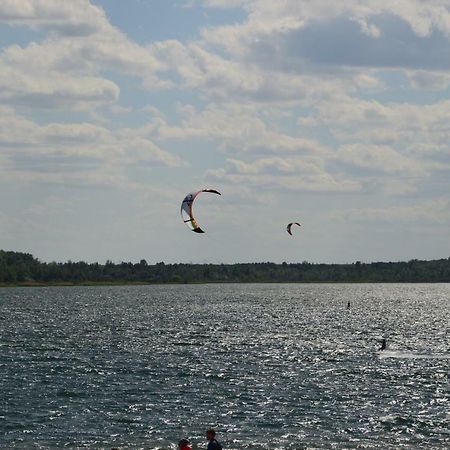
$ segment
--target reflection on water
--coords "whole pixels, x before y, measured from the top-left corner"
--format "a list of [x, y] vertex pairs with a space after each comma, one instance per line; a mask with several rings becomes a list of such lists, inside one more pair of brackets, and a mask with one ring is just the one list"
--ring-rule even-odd
[[[450, 447], [449, 386], [449, 363], [450, 285], [223, 285], [111, 287], [20, 288], [0, 289], [0, 364], [1, 378], [0, 447], [45, 448], [65, 447], [174, 449], [179, 437], [189, 436], [197, 448], [204, 448], [204, 428], [214, 425], [227, 449], [376, 448], [446, 448]], [[387, 337], [388, 349], [378, 353], [381, 337]]]
[[423, 353], [408, 351], [401, 351], [385, 350], [378, 354], [379, 358], [388, 358], [411, 359], [450, 359], [450, 353], [433, 353], [431, 352], [427, 353]]

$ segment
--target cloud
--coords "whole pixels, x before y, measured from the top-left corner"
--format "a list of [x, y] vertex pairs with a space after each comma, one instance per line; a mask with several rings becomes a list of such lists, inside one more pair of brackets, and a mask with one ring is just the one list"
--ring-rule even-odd
[[0, 99], [7, 104], [19, 106], [30, 106], [45, 109], [86, 109], [90, 107], [114, 103], [119, 97], [119, 88], [114, 82], [96, 77], [81, 77], [65, 76], [57, 73], [37, 74], [32, 76], [21, 71], [13, 70], [7, 66], [2, 68], [0, 61]]
[[196, 89], [200, 88], [219, 96], [231, 91], [244, 92], [251, 92], [259, 89], [262, 82], [259, 72], [252, 73], [250, 69], [245, 70], [240, 63], [223, 57], [216, 53], [208, 51], [196, 43], [184, 44], [175, 40], [157, 42], [149, 47], [155, 59], [161, 63], [161, 69], [174, 85], [180, 83], [186, 89]]
[[[417, 88], [424, 83], [435, 89], [444, 88], [450, 65], [445, 52], [450, 43], [450, 14], [448, 2], [442, 1], [423, 2], [414, 0], [406, 0], [387, 5], [375, 0], [361, 1], [357, 0], [334, 3], [327, 0], [309, 1], [288, 0], [281, 2], [266, 0], [255, 0], [239, 3], [247, 12], [247, 19], [242, 23], [206, 28], [202, 32], [203, 41], [197, 44], [209, 52], [221, 55], [221, 65], [227, 65], [230, 73], [240, 71], [251, 84], [241, 83], [244, 88], [235, 87], [236, 97], [244, 95], [252, 100], [273, 101], [290, 98], [299, 102], [309, 102], [340, 93], [382, 88], [384, 83], [374, 71], [379, 69], [409, 73], [410, 86]], [[216, 78], [226, 96], [233, 96], [233, 92], [224, 76]], [[212, 71], [216, 63], [212, 61], [205, 75]], [[208, 7], [215, 5], [207, 2]], [[210, 91], [217, 93], [209, 86]], [[190, 52], [186, 49], [185, 56]]]
[[[86, 97], [93, 96], [92, 104], [117, 101], [118, 91], [99, 76], [103, 71], [112, 70], [138, 77], [147, 89], [183, 88], [199, 90], [220, 98], [248, 98], [254, 101], [277, 102], [306, 101], [344, 89], [349, 90], [353, 80], [358, 80], [360, 88], [367, 88], [367, 82], [376, 87], [380, 82], [374, 78], [360, 73], [361, 67], [402, 67], [420, 69], [448, 69], [444, 53], [448, 43], [450, 16], [445, 3], [431, 1], [425, 6], [420, 2], [409, 0], [386, 7], [375, 1], [361, 2], [356, 0], [338, 4], [322, 0], [311, 2], [292, 0], [277, 2], [262, 0], [226, 2], [218, 1], [200, 2], [206, 7], [243, 7], [248, 15], [245, 23], [204, 29], [201, 40], [186, 42], [172, 40], [152, 43], [145, 47], [136, 44], [109, 23], [103, 10], [83, 0], [67, 3], [48, 0], [21, 0], [17, 2], [7, 1], [0, 10], [0, 19], [11, 24], [38, 27], [57, 33], [66, 26], [71, 30], [79, 24], [80, 31], [61, 32], [57, 38], [50, 36], [46, 41], [23, 48], [13, 46], [5, 50], [0, 67], [11, 72], [8, 76], [10, 82], [3, 85], [6, 99], [15, 97], [17, 92], [25, 92], [17, 101], [42, 101], [27, 76], [28, 70], [32, 79], [40, 78], [47, 104], [53, 103], [47, 98], [52, 96], [72, 99], [76, 94], [66, 86], [58, 87], [69, 71], [72, 77], [85, 78]], [[324, 64], [338, 67], [333, 77], [326, 76], [326, 70], [317, 67]], [[341, 72], [352, 67], [357, 73]], [[45, 87], [45, 78], [54, 90]], [[19, 80], [15, 89], [12, 80]]]
[[413, 205], [405, 206], [393, 206], [381, 208], [353, 208], [333, 213], [332, 220], [349, 221], [370, 222], [375, 223], [380, 222], [395, 223], [393, 222], [409, 223], [416, 222], [446, 224], [450, 223], [450, 199], [446, 197], [419, 202]]
[[81, 104], [98, 105], [117, 102], [119, 95], [119, 86], [113, 81], [100, 76], [106, 70], [137, 76], [146, 80], [147, 85], [155, 85], [159, 83], [154, 74], [158, 64], [148, 51], [128, 41], [119, 33], [113, 32], [100, 37], [92, 38], [51, 39], [39, 44], [33, 43], [24, 48], [13, 46], [6, 48], [0, 57], [0, 74], [1, 97], [11, 103], [25, 104], [35, 107], [77, 108]]
[[407, 71], [406, 76], [408, 77], [411, 88], [419, 90], [428, 90], [441, 91], [447, 89], [450, 84], [450, 74], [439, 72], [434, 72], [417, 70], [415, 71]]
[[225, 168], [207, 170], [206, 179], [217, 182], [255, 187], [266, 190], [277, 189], [277, 190], [311, 192], [355, 192], [361, 190], [361, 184], [356, 180], [351, 180], [328, 172], [320, 161], [312, 159], [294, 158], [263, 158], [249, 163], [239, 160], [229, 159]]
[[199, 41], [184, 43], [175, 40], [156, 42], [148, 48], [161, 66], [156, 71], [160, 77], [164, 77], [166, 86], [182, 90], [191, 90], [202, 93], [206, 98], [221, 102], [233, 100], [236, 104], [246, 101], [288, 107], [312, 104], [318, 99], [365, 87], [369, 84], [371, 89], [378, 88], [383, 84], [370, 75], [357, 73], [349, 74], [336, 73], [331, 77], [322, 73], [319, 78], [313, 70], [292, 71], [284, 70], [277, 64], [276, 55], [259, 55], [256, 51], [242, 58], [224, 54], [216, 48], [209, 48], [208, 43]]
[[149, 139], [133, 135], [132, 131], [112, 131], [107, 128], [87, 123], [50, 123], [46, 125], [39, 125], [30, 120], [13, 114], [12, 109], [3, 107], [0, 112], [1, 173], [5, 179], [22, 179], [25, 183], [39, 182], [65, 184], [85, 183], [89, 185], [99, 184], [103, 185], [107, 184], [129, 186], [136, 184], [131, 177], [125, 174], [129, 168], [145, 166], [149, 168], [162, 167], [172, 168], [181, 166], [185, 163], [178, 157], [162, 149]]
[[58, 0], [3, 0], [0, 4], [0, 21], [15, 26], [23, 26], [34, 28], [46, 29], [62, 35], [75, 36], [84, 36], [93, 34], [102, 30], [107, 21], [104, 11], [100, 8], [93, 5], [88, 0], [72, 0], [69, 2], [62, 2]]
[[261, 63], [270, 59], [284, 71], [310, 70], [307, 64], [316, 64], [343, 67], [406, 68], [418, 69], [445, 70], [450, 69], [450, 63], [445, 56], [449, 41], [448, 36], [438, 30], [428, 35], [419, 35], [401, 18], [390, 15], [382, 15], [375, 19], [377, 32], [375, 36], [361, 30], [361, 25], [346, 17], [338, 17], [325, 21], [311, 22], [291, 31], [262, 36], [256, 41], [249, 44], [248, 56]]
[[60, 145], [63, 144], [77, 144], [97, 142], [111, 142], [110, 133], [108, 129], [89, 123], [74, 123], [70, 124], [52, 123], [41, 128], [41, 135], [47, 143], [56, 142]]
[[[248, 18], [244, 24], [221, 27], [218, 31], [223, 38], [223, 30], [234, 30], [234, 34], [239, 34], [245, 45], [248, 41], [255, 41], [259, 36], [297, 29], [319, 22], [328, 23], [337, 18], [347, 18], [357, 24], [362, 32], [377, 39], [383, 32], [376, 29], [376, 19], [391, 16], [400, 20], [407, 24], [411, 31], [418, 36], [423, 37], [428, 36], [435, 30], [448, 35], [450, 28], [450, 15], [447, 0], [432, 0], [425, 2], [418, 0], [404, 0], [389, 4], [384, 4], [376, 0], [351, 0], [344, 2], [332, 2], [328, 0], [317, 0], [313, 2], [304, 0], [286, 0], [282, 2], [274, 2], [270, 0], [241, 0], [229, 4], [233, 7], [240, 6], [248, 12]], [[224, 7], [228, 2], [205, 0], [204, 4], [209, 7], [217, 6]], [[226, 39], [222, 43], [227, 44]]]
[[[274, 186], [313, 191], [363, 191], [368, 184], [374, 183], [388, 189], [394, 186], [388, 177], [400, 175], [424, 179], [445, 166], [445, 155], [448, 151], [448, 101], [425, 105], [368, 100], [369, 94], [389, 89], [377, 69], [382, 68], [401, 70], [410, 86], [416, 89], [443, 89], [447, 82], [447, 60], [442, 54], [448, 43], [450, 17], [445, 4], [433, 0], [425, 6], [415, 1], [399, 2], [389, 8], [374, 1], [353, 1], [338, 4], [320, 0], [316, 2], [252, 0], [229, 3], [218, 1], [200, 2], [206, 7], [242, 7], [248, 18], [242, 23], [203, 29], [200, 40], [171, 40], [152, 42], [145, 46], [138, 45], [109, 23], [103, 10], [80, 0], [70, 6], [49, 0], [34, 3], [23, 0], [20, 9], [8, 1], [0, 10], [0, 19], [12, 25], [36, 27], [50, 32], [43, 42], [5, 48], [0, 58], [0, 97], [8, 105], [84, 111], [107, 105], [114, 111], [128, 112], [119, 106], [120, 84], [110, 73], [126, 74], [138, 78], [147, 89], [169, 89], [201, 95], [196, 105], [179, 106], [178, 119], [168, 118], [153, 107], [146, 126], [107, 130], [107, 120], [103, 127], [80, 123], [36, 125], [25, 119], [9, 128], [6, 117], [0, 125], [0, 137], [10, 147], [25, 149], [34, 145], [36, 154], [48, 159], [41, 167], [64, 167], [72, 164], [82, 172], [88, 167], [143, 164], [152, 167], [178, 167], [185, 162], [162, 149], [168, 142], [205, 140], [232, 157], [222, 168], [208, 171], [209, 178], [247, 181], [255, 186]], [[303, 112], [293, 127], [291, 120], [298, 108]], [[415, 182], [409, 182], [401, 191], [413, 192]], [[24, 162], [8, 153], [9, 161], [19, 165]]]
[[328, 156], [309, 154], [302, 155], [297, 153], [268, 157], [258, 157], [245, 161], [241, 159], [228, 159], [225, 165], [221, 168], [207, 170], [206, 179], [221, 183], [245, 185], [264, 190], [276, 189], [278, 190], [323, 193], [341, 193], [345, 192], [352, 193], [383, 192], [389, 195], [400, 196], [417, 192], [417, 184], [427, 179], [436, 166], [431, 164], [425, 165], [411, 158], [406, 158], [391, 148], [384, 146], [374, 146], [352, 145], [341, 148], [334, 154], [330, 152]]
[[[247, 99], [260, 102], [293, 104], [301, 102], [311, 104], [318, 98], [356, 89], [378, 88], [381, 83], [376, 77], [361, 73], [361, 66], [381, 67], [440, 68], [448, 59], [441, 54], [447, 43], [446, 11], [435, 1], [425, 8], [418, 3], [387, 8], [372, 1], [365, 5], [356, 1], [337, 6], [320, 0], [316, 2], [290, 1], [273, 3], [264, 0], [236, 2], [227, 6], [239, 6], [247, 10], [248, 18], [241, 24], [203, 29], [202, 40], [182, 42], [175, 40], [154, 42], [145, 47], [133, 42], [109, 23], [103, 10], [84, 0], [68, 3], [47, 0], [31, 1], [22, 0], [18, 2], [6, 2], [0, 11], [0, 19], [11, 24], [39, 27], [54, 33], [41, 43], [33, 43], [26, 47], [12, 46], [4, 50], [0, 63], [4, 78], [1, 85], [4, 99], [11, 103], [27, 104], [37, 107], [91, 108], [96, 105], [113, 104], [118, 100], [119, 86], [113, 81], [102, 78], [102, 74], [110, 70], [138, 77], [147, 89], [174, 89], [197, 90], [220, 99]], [[338, 66], [333, 77], [326, 75], [326, 70], [318, 68], [321, 64]], [[205, 7], [226, 7], [227, 3], [215, 1], [203, 3]], [[80, 26], [80, 32], [58, 32], [66, 26], [72, 29]], [[402, 46], [404, 42], [409, 42], [407, 52]], [[350, 68], [357, 71], [353, 73], [340, 70]]]
[[[283, 106], [287, 108], [310, 106], [325, 99], [336, 100], [339, 95], [369, 94], [387, 88], [380, 70], [398, 71], [409, 78], [409, 86], [416, 89], [425, 84], [434, 89], [444, 88], [449, 68], [445, 51], [449, 44], [450, 16], [446, 2], [431, 1], [426, 3], [410, 0], [387, 6], [375, 1], [353, 1], [337, 3], [321, 0], [315, 2], [292, 0], [280, 2], [255, 0], [234, 2], [228, 6], [243, 8], [248, 16], [244, 22], [231, 25], [203, 28], [200, 39], [193, 41], [170, 40], [152, 43], [147, 47], [156, 63], [148, 87], [179, 89], [200, 93], [208, 100], [242, 102], [246, 101]], [[198, 2], [208, 8], [227, 7], [227, 1]]]
[[336, 159], [341, 162], [357, 168], [361, 168], [374, 173], [379, 172], [387, 174], [403, 174], [415, 176], [427, 174], [423, 163], [413, 159], [404, 156], [394, 149], [388, 146], [379, 145], [355, 144], [341, 147], [336, 155]]
[[0, 99], [12, 105], [26, 105], [34, 108], [83, 109], [96, 107], [117, 102], [120, 90], [117, 83], [103, 76], [107, 71], [134, 76], [141, 80], [149, 88], [160, 88], [165, 86], [165, 81], [158, 78], [156, 72], [162, 68], [161, 64], [154, 58], [148, 49], [133, 42], [120, 31], [109, 23], [103, 10], [90, 4], [87, 0], [76, 0], [69, 2], [62, 2], [51, 0], [21, 0], [3, 2], [0, 6], [0, 20], [13, 25], [44, 29], [49, 32], [48, 36], [40, 42], [31, 42], [26, 46], [12, 45], [4, 49], [0, 55]]
[[[63, 2], [48, 0], [2, 2], [0, 6], [0, 21], [16, 27], [26, 27], [42, 30], [48, 34], [39, 42], [31, 42], [25, 46], [12, 45], [3, 49], [0, 55], [0, 100], [4, 106], [0, 111], [1, 172], [5, 180], [20, 180], [25, 183], [52, 183], [79, 186], [113, 185], [128, 188], [143, 185], [133, 179], [133, 172], [159, 167], [174, 168], [182, 166], [184, 162], [145, 136], [137, 136], [132, 129], [113, 129], [107, 119], [102, 126], [89, 123], [98, 108], [110, 106], [112, 112], [117, 111], [120, 92], [119, 82], [114, 81], [115, 74], [135, 77], [149, 88], [160, 87], [166, 83], [155, 75], [162, 66], [152, 55], [149, 49], [134, 42], [110, 24], [103, 10], [86, 0]], [[22, 114], [53, 109], [62, 114], [61, 122], [42, 119], [40, 125]], [[84, 118], [77, 122], [68, 119], [67, 112], [75, 112]]]
[[347, 96], [340, 96], [333, 99], [328, 99], [316, 104], [316, 113], [311, 117], [298, 119], [303, 126], [318, 127], [328, 127], [339, 142], [365, 142], [369, 144], [388, 145], [396, 145], [401, 152], [407, 156], [421, 156], [432, 157], [433, 153], [448, 152], [448, 122], [450, 118], [450, 101], [445, 99], [429, 104], [400, 103], [388, 102], [382, 103], [378, 101], [368, 100]]
[[277, 126], [270, 124], [284, 119], [284, 113], [276, 108], [259, 108], [255, 105], [249, 104], [219, 103], [210, 103], [203, 110], [198, 110], [192, 105], [180, 105], [178, 110], [181, 117], [179, 123], [170, 124], [165, 118], [161, 117], [152, 120], [137, 132], [141, 135], [154, 139], [160, 142], [176, 140], [203, 139], [210, 142], [214, 141], [217, 147], [228, 154], [247, 153], [254, 155], [279, 155], [296, 153], [300, 155], [310, 154], [319, 155], [326, 155], [331, 152], [326, 146], [315, 140], [278, 131]]

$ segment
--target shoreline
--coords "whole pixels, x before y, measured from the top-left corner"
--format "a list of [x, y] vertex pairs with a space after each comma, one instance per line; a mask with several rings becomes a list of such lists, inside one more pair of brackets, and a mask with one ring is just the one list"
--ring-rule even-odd
[[450, 282], [442, 281], [344, 281], [339, 281], [215, 281], [181, 282], [152, 282], [130, 281], [113, 281], [109, 282], [101, 281], [71, 282], [52, 282], [48, 283], [42, 282], [3, 283], [0, 283], [0, 288], [40, 287], [73, 287], [118, 286], [153, 286], [176, 285], [209, 285], [232, 284], [300, 284], [304, 285], [319, 284], [353, 284], [406, 284], [450, 284]]

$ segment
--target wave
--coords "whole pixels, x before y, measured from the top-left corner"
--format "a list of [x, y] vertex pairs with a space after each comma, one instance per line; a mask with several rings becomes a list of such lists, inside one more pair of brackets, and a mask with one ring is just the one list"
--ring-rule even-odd
[[386, 358], [409, 359], [450, 359], [450, 354], [446, 353], [423, 353], [410, 351], [392, 350], [384, 350], [377, 353], [378, 357], [382, 359]]

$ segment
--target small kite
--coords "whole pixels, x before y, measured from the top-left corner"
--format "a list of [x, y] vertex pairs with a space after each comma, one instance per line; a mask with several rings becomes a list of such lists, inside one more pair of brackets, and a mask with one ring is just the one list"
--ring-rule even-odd
[[292, 222], [287, 225], [287, 233], [288, 231], [289, 235], [292, 235], [292, 233], [291, 229], [293, 225], [297, 225], [301, 227], [301, 224], [297, 222]]
[[181, 215], [184, 222], [191, 230], [197, 233], [203, 233], [205, 232], [201, 229], [193, 215], [193, 203], [195, 199], [199, 194], [203, 192], [212, 193], [216, 194], [221, 195], [217, 190], [211, 189], [204, 189], [196, 191], [187, 194], [182, 203], [181, 208]]

